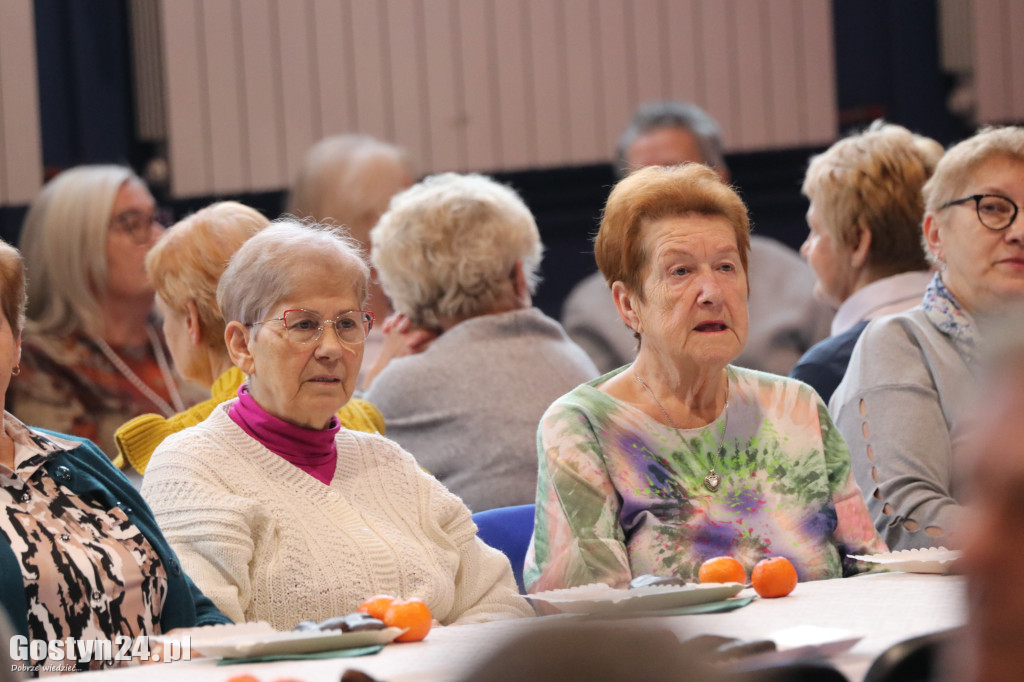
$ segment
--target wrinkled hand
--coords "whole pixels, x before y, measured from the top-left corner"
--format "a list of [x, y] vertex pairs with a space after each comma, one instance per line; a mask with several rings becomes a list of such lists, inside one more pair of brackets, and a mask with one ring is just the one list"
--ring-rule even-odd
[[[395, 313], [386, 318], [382, 326], [382, 331], [386, 334], [389, 342], [393, 342], [397, 347], [392, 357], [415, 354], [425, 351], [429, 346], [440, 334], [435, 330], [414, 326], [409, 318], [399, 313]], [[404, 346], [404, 352], [400, 349]]]
[[366, 374], [364, 382], [367, 389], [374, 379], [392, 359], [399, 357], [421, 353], [426, 350], [440, 334], [437, 330], [414, 326], [409, 318], [399, 313], [395, 313], [385, 318], [380, 330], [385, 334], [386, 339], [381, 351], [374, 365]]

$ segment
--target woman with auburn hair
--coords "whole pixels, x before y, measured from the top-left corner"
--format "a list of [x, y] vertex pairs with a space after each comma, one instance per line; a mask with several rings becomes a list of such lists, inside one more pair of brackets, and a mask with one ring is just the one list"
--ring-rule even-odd
[[[185, 379], [210, 390], [211, 398], [169, 418], [158, 414], [141, 415], [121, 426], [114, 435], [119, 451], [139, 473], [144, 473], [154, 450], [168, 435], [202, 422], [219, 403], [234, 398], [245, 377], [231, 361], [224, 339], [225, 323], [216, 300], [218, 282], [232, 256], [244, 242], [270, 224], [261, 213], [237, 202], [227, 201], [213, 204], [180, 221], [163, 235], [146, 257], [146, 269], [155, 286], [157, 307], [163, 318], [163, 331], [176, 366]], [[383, 433], [385, 424], [378, 411], [365, 401], [351, 400], [337, 413], [342, 425], [350, 429]]]
[[530, 592], [602, 582], [620, 588], [643, 573], [695, 581], [703, 560], [730, 554], [749, 571], [761, 558], [783, 556], [793, 564], [801, 581], [840, 577], [864, 568], [847, 555], [884, 551], [851, 472], [848, 451], [818, 395], [802, 382], [730, 365], [747, 341], [749, 219], [741, 198], [706, 165], [642, 168], [618, 183], [609, 197], [595, 245], [596, 262], [610, 285], [620, 317], [640, 342], [636, 361], [581, 386], [555, 401], [542, 418], [538, 436], [539, 472], [535, 530], [523, 577]]
[[[26, 291], [24, 263], [18, 250], [0, 241], [0, 485], [0, 612], [7, 611], [15, 634], [34, 640], [111, 640], [165, 634], [173, 629], [229, 622], [187, 577], [141, 496], [112, 465], [107, 456], [90, 441], [27, 425], [3, 409], [6, 389], [20, 371], [21, 334], [25, 318]], [[79, 669], [94, 669], [112, 663], [97, 661], [65, 662]]]
[[851, 450], [854, 473], [864, 493], [877, 530], [894, 550], [948, 545], [965, 517], [961, 484], [954, 471], [973, 424], [972, 409], [976, 404], [975, 372], [987, 349], [986, 333], [999, 318], [1019, 319], [1024, 305], [1024, 221], [1018, 208], [1024, 204], [1024, 127], [988, 128], [948, 149], [924, 187], [924, 241], [938, 269], [927, 288], [920, 307], [870, 322], [859, 338], [845, 376], [831, 400], [830, 409]]
[[142, 181], [128, 167], [110, 166], [83, 166], [67, 170], [50, 180], [31, 204], [20, 235], [30, 284], [21, 378], [12, 388], [11, 409], [23, 421], [90, 439], [112, 458], [117, 455], [113, 435], [118, 426], [140, 414], [155, 411], [169, 417], [202, 398], [202, 391], [180, 389], [153, 318], [153, 288], [144, 268], [144, 258], [163, 231], [154, 199]]
[[815, 273], [815, 296], [838, 309], [832, 323], [832, 335], [807, 351], [789, 375], [808, 383], [827, 402], [842, 379], [858, 337], [870, 320], [918, 306], [932, 275], [920, 235], [925, 206], [920, 192], [944, 152], [939, 142], [910, 132], [901, 126], [877, 121], [867, 130], [839, 141], [823, 153], [812, 157], [802, 188], [811, 203], [806, 217], [810, 231], [800, 251]]

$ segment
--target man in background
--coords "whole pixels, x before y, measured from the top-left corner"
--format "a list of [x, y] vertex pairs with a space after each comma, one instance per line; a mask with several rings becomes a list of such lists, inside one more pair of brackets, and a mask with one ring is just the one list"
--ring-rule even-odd
[[[752, 234], [749, 267], [749, 337], [746, 348], [734, 364], [785, 376], [805, 351], [829, 334], [832, 311], [813, 297], [814, 278], [809, 268], [795, 252], [776, 240]], [[618, 141], [618, 170], [620, 177], [648, 165], [673, 165], [688, 162], [703, 162], [716, 170], [725, 182], [731, 181], [725, 164], [720, 126], [705, 111], [690, 103], [669, 101], [648, 104], [639, 108]], [[567, 298], [562, 311], [562, 322], [570, 337], [589, 354], [602, 373], [633, 361], [636, 352], [634, 335], [619, 318], [609, 287], [600, 272], [596, 272], [576, 285]]]

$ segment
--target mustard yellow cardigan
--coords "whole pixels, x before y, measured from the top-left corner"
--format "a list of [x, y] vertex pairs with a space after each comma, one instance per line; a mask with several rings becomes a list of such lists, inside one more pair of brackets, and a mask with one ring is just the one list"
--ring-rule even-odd
[[[123, 469], [125, 460], [140, 474], [144, 474], [154, 450], [167, 436], [204, 421], [220, 403], [236, 397], [238, 389], [246, 379], [244, 373], [236, 367], [232, 367], [218, 378], [211, 388], [211, 398], [169, 418], [154, 414], [141, 415], [125, 423], [115, 432], [115, 440], [119, 453], [113, 464]], [[386, 425], [381, 414], [371, 403], [353, 398], [337, 412], [342, 427], [357, 431], [384, 434]]]

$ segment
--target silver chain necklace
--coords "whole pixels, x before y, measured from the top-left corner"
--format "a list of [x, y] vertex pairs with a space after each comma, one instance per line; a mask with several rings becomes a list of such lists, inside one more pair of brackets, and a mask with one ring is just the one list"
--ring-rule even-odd
[[184, 404], [177, 389], [176, 383], [166, 358], [159, 338], [151, 325], [146, 324], [145, 328], [159, 368], [166, 387], [173, 403], [173, 407], [144, 382], [102, 338], [89, 334], [90, 338], [112, 365], [136, 388], [147, 398], [158, 407], [165, 417], [172, 417], [175, 413], [184, 411]]
[[[688, 446], [679, 429], [662, 404], [638, 374], [634, 373], [634, 377], [639, 384], [648, 394], [660, 409], [666, 420], [675, 432], [685, 450]], [[717, 492], [722, 481], [716, 472], [716, 458], [714, 452], [709, 452], [711, 459], [711, 466], [708, 473], [703, 480], [704, 487], [711, 492]], [[728, 424], [728, 378], [727, 376], [726, 391], [726, 398], [723, 410], [725, 416], [722, 439], [719, 449], [719, 455], [724, 450], [725, 434]]]

